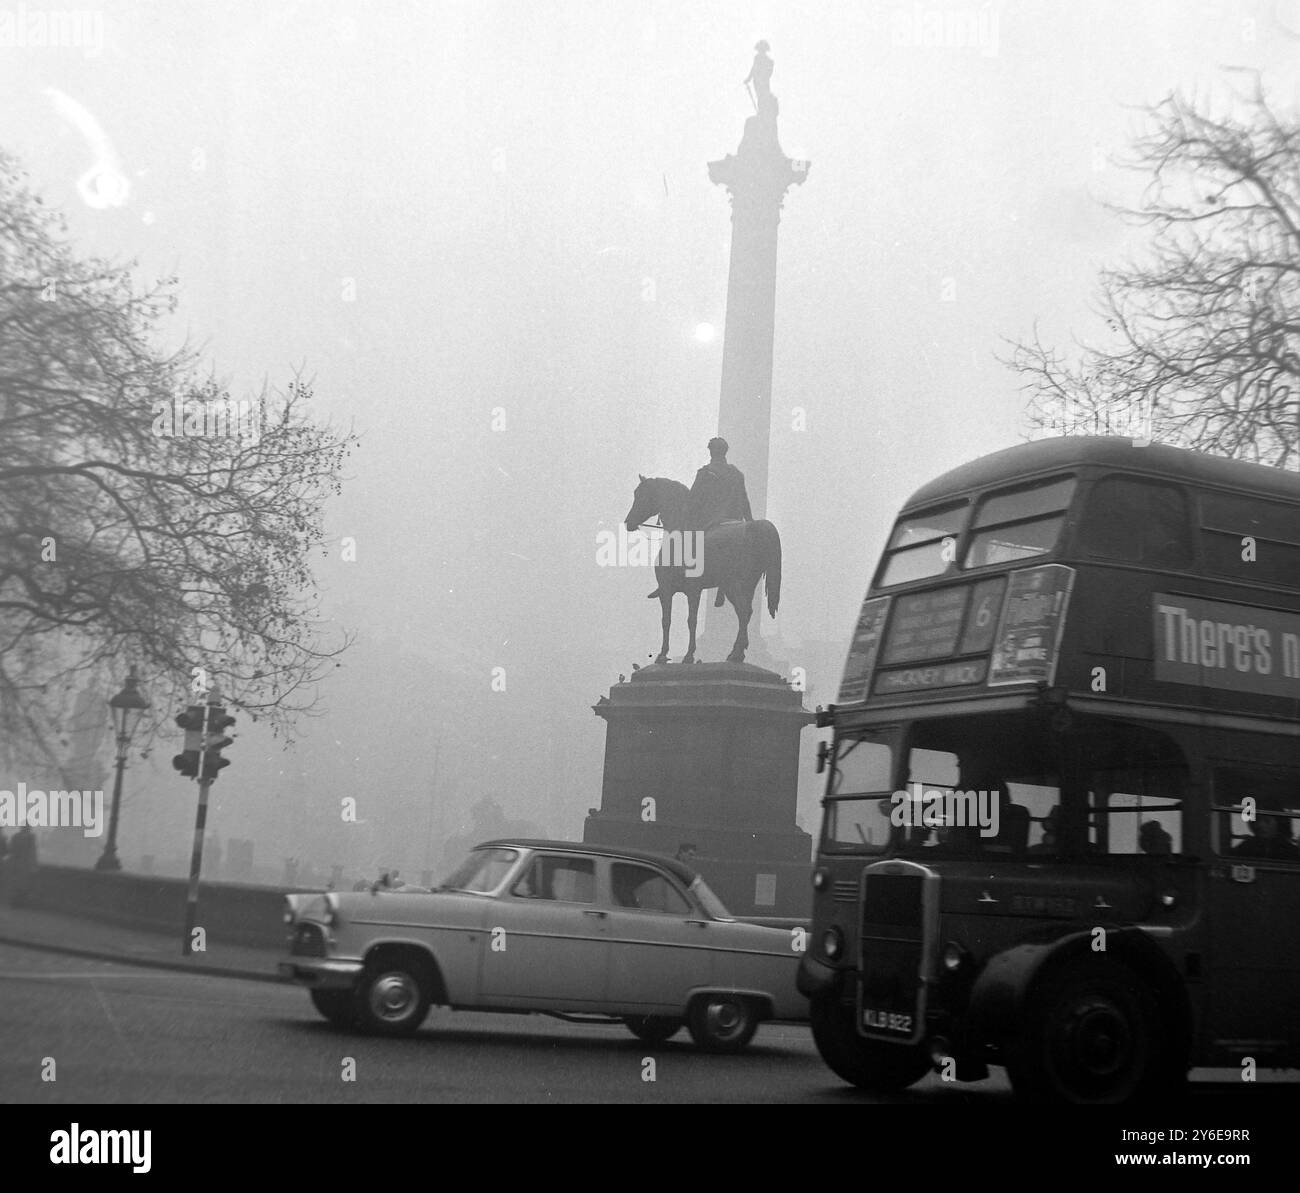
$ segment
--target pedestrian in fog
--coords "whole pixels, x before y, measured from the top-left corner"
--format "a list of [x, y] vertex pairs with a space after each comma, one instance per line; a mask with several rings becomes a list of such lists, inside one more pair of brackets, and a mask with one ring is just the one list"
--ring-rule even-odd
[[7, 865], [11, 906], [20, 907], [25, 905], [31, 877], [38, 864], [36, 838], [30, 826], [24, 825], [15, 835], [8, 851]]

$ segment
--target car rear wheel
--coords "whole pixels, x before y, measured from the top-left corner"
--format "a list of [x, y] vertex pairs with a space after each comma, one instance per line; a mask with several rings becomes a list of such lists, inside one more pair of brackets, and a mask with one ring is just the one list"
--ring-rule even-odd
[[336, 1027], [347, 1028], [355, 1025], [356, 1019], [354, 997], [350, 990], [310, 990], [309, 994], [313, 1005], [322, 1016]]
[[404, 961], [394, 962], [381, 962], [366, 967], [358, 986], [354, 1001], [355, 1013], [360, 1026], [371, 1033], [392, 1036], [408, 1035], [416, 1031], [427, 1014], [431, 999], [428, 981], [416, 966]]
[[683, 1019], [664, 1016], [629, 1016], [624, 1019], [624, 1023], [632, 1034], [642, 1041], [652, 1044], [659, 1044], [665, 1042], [678, 1032], [683, 1025]]
[[1072, 962], [1048, 977], [1030, 996], [1020, 1031], [1007, 1052], [1007, 1069], [1018, 1098], [1058, 1104], [1128, 1104], [1171, 1093], [1186, 1073], [1161, 1026], [1151, 991], [1133, 969], [1108, 959]]
[[862, 1089], [877, 1092], [897, 1092], [913, 1084], [931, 1070], [932, 1066], [926, 1052], [918, 1046], [863, 1039], [856, 1031], [853, 1007], [841, 1005], [832, 994], [812, 998], [810, 1006], [810, 1020], [814, 1041], [823, 1060], [838, 1077]]
[[733, 994], [718, 993], [699, 996], [690, 1006], [687, 1022], [690, 1033], [696, 1045], [703, 1050], [716, 1053], [735, 1053], [746, 1047], [755, 1034], [758, 1024], [758, 1010], [751, 1001]]

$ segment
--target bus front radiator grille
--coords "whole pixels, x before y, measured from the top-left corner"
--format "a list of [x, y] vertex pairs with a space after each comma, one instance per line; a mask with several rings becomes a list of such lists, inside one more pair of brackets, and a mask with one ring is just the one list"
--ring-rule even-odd
[[920, 875], [869, 874], [864, 881], [862, 930], [864, 938], [879, 935], [882, 928], [887, 939], [900, 939], [899, 929], [905, 930], [904, 938], [921, 939], [923, 920], [923, 879]]

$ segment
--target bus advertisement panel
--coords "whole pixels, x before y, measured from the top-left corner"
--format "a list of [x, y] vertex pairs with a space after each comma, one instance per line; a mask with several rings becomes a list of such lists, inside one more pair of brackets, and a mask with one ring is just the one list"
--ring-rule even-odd
[[1157, 592], [1153, 596], [1155, 677], [1168, 682], [1300, 698], [1300, 614]]

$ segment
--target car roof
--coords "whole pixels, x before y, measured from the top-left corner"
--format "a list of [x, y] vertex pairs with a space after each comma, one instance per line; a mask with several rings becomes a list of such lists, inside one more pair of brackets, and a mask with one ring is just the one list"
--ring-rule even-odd
[[494, 847], [513, 847], [562, 852], [572, 852], [654, 863], [670, 871], [688, 886], [699, 876], [695, 870], [674, 858], [648, 851], [589, 843], [545, 839], [499, 838], [480, 843], [475, 849]]
[[1137, 446], [1131, 439], [1115, 436], [1067, 436], [1021, 444], [972, 460], [935, 478], [912, 494], [902, 509], [909, 511], [948, 498], [955, 498], [997, 483], [1013, 484], [1044, 473], [1081, 465], [1101, 465], [1162, 479], [1214, 485], [1260, 495], [1294, 500], [1300, 497], [1300, 478], [1294, 472], [1246, 461], [1213, 456], [1158, 443]]

